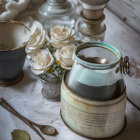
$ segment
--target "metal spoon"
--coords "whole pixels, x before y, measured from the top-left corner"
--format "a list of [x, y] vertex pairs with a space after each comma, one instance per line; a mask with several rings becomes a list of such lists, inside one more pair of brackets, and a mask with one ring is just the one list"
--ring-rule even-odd
[[99, 64], [108, 64], [109, 62], [106, 58], [100, 57], [86, 57], [83, 55], [78, 55], [78, 57], [85, 61], [92, 63]]
[[46, 135], [53, 135], [53, 136], [57, 134], [57, 132], [55, 128], [49, 125], [41, 125], [31, 121], [32, 120], [27, 120], [31, 122], [30, 123], [39, 128], [42, 133]]
[[48, 135], [53, 135], [53, 136], [57, 134], [57, 132], [55, 128], [49, 125], [41, 125], [34, 122], [26, 118], [17, 112], [13, 107], [9, 105], [9, 103], [2, 98], [0, 98], [0, 105], [4, 107], [6, 109], [12, 113], [16, 116], [23, 121], [30, 127], [40, 136], [42, 140], [46, 140], [44, 138], [34, 126], [38, 127], [43, 134]]

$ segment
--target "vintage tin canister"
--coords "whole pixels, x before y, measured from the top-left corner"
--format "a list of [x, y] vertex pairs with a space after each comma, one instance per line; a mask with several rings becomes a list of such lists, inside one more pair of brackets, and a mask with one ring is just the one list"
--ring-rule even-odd
[[69, 127], [77, 133], [86, 137], [95, 138], [106, 138], [111, 137], [117, 134], [124, 128], [125, 120], [125, 113], [126, 97], [125, 84], [123, 78], [123, 74], [128, 74], [130, 65], [129, 64], [129, 59], [127, 56], [123, 59], [121, 54], [119, 50], [115, 47], [104, 43], [90, 42], [85, 43], [81, 44], [75, 49], [73, 57], [74, 61], [71, 71], [66, 73], [63, 78], [61, 88], [61, 114], [64, 121], [68, 127]]
[[125, 122], [125, 114], [126, 96], [126, 92], [124, 88], [124, 90], [119, 97], [116, 98], [111, 100], [105, 101], [99, 101], [86, 99], [74, 93], [66, 84], [65, 79], [65, 75], [62, 82], [61, 89], [61, 115], [63, 120], [67, 126], [77, 133], [83, 136], [91, 138], [106, 138], [111, 137], [117, 134], [124, 128]]

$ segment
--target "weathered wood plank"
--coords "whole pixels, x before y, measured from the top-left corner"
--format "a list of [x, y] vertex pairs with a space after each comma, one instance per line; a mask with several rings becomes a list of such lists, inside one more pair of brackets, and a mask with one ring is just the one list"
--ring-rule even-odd
[[123, 20], [125, 22], [132, 28], [139, 33], [140, 33], [140, 0], [110, 0], [107, 6], [110, 10]]
[[116, 46], [121, 52], [123, 56], [129, 56], [131, 65], [131, 72], [130, 76], [125, 76], [125, 80], [127, 89], [127, 93], [130, 98], [139, 106], [140, 106], [140, 85], [140, 63], [140, 35], [120, 20], [119, 20], [117, 16], [116, 16], [106, 9], [105, 11], [106, 17], [105, 24], [106, 22], [107, 28], [105, 39], [105, 42], [109, 42], [108, 43]]

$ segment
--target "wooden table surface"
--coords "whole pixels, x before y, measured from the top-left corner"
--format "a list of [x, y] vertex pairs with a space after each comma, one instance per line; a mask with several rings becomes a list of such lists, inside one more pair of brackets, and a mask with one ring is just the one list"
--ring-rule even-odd
[[[35, 76], [31, 73], [27, 60], [24, 67], [24, 79], [19, 83], [13, 86], [9, 87], [0, 87], [0, 96], [6, 99], [15, 109], [28, 118], [36, 122], [44, 124], [49, 124], [54, 126], [58, 130], [58, 134], [56, 137], [44, 136], [47, 140], [86, 140], [86, 139], [74, 133], [68, 128], [64, 124], [60, 116], [60, 102], [54, 102], [48, 101], [44, 99], [41, 93], [42, 85], [40, 80]], [[140, 35], [131, 28], [117, 17], [117, 16], [107, 9], [106, 8], [105, 13], [106, 17], [105, 22], [107, 26], [107, 29], [105, 37], [105, 42], [113, 45], [117, 47], [121, 51], [123, 56], [129, 56], [131, 65], [131, 72], [130, 76], [125, 76], [125, 80], [127, 89], [127, 93], [128, 97], [140, 107]], [[124, 131], [119, 135], [113, 138], [109, 138], [108, 140], [140, 140], [140, 112], [132, 105], [127, 101], [126, 112], [127, 121], [127, 125]], [[16, 116], [11, 115], [12, 118], [17, 128], [20, 129], [27, 130], [31, 136], [31, 140], [40, 140], [40, 137], [31, 129], [20, 120], [15, 117]], [[23, 17], [29, 15], [35, 17], [36, 10], [28, 8], [29, 9], [19, 15], [19, 17]], [[77, 16], [80, 12], [81, 6], [78, 2], [74, 2], [77, 4], [76, 11]], [[81, 39], [85, 39], [83, 36]]]

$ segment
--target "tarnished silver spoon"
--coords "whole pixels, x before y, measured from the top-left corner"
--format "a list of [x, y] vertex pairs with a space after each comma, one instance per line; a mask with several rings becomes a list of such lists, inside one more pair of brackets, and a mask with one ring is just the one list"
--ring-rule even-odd
[[53, 136], [57, 134], [57, 132], [55, 128], [49, 125], [41, 125], [34, 122], [26, 118], [19, 113], [10, 105], [9, 104], [9, 103], [2, 98], [0, 98], [0, 105], [4, 107], [6, 109], [12, 113], [16, 116], [23, 121], [30, 127], [40, 136], [42, 140], [46, 140], [44, 138], [34, 126], [38, 127], [43, 134], [48, 135], [52, 135]]

